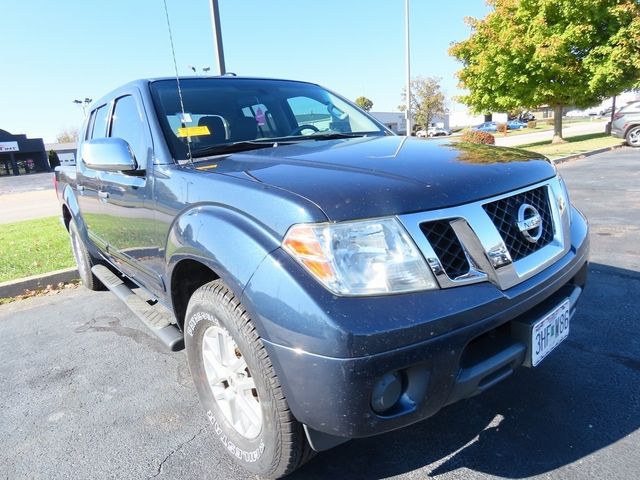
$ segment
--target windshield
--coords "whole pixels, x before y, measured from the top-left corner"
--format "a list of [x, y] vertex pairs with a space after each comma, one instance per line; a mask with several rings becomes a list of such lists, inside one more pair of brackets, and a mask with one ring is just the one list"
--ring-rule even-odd
[[230, 145], [237, 145], [239, 141], [246, 149], [259, 148], [263, 142], [318, 140], [350, 136], [384, 135], [389, 132], [346, 100], [316, 85], [289, 81], [218, 77], [180, 79], [180, 85], [185, 114], [182, 113], [176, 80], [162, 80], [151, 83], [151, 91], [167, 142], [175, 159], [187, 158], [190, 150], [193, 157], [225, 152]]

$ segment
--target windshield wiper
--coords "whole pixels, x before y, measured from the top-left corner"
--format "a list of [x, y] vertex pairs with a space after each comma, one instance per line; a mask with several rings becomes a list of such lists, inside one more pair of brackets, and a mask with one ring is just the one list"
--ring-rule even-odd
[[370, 135], [367, 133], [352, 133], [330, 132], [323, 132], [310, 135], [302, 135], [283, 137], [267, 138], [214, 145], [192, 150], [192, 157], [194, 158], [227, 154], [253, 150], [276, 147], [282, 145], [288, 145], [310, 140], [319, 141], [326, 140], [350, 138], [364, 137]]
[[365, 137], [369, 135], [366, 133], [354, 133], [332, 132], [324, 132], [318, 133], [313, 134], [303, 137], [303, 139], [316, 140], [326, 140], [339, 139], [350, 138]]
[[192, 157], [194, 158], [227, 154], [233, 153], [273, 147], [288, 142], [277, 141], [277, 142], [270, 139], [264, 139], [269, 141], [253, 140], [241, 141], [230, 143], [209, 146], [192, 150]]

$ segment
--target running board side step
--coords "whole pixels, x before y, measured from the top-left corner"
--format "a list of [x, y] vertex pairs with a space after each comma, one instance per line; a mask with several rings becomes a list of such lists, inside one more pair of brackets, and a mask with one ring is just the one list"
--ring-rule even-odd
[[95, 276], [131, 310], [148, 328], [153, 333], [157, 336], [160, 341], [172, 351], [179, 351], [184, 349], [184, 338], [182, 333], [172, 321], [172, 315], [167, 309], [158, 303], [151, 305], [133, 292], [122, 280], [106, 267], [102, 265], [94, 265], [91, 270]]

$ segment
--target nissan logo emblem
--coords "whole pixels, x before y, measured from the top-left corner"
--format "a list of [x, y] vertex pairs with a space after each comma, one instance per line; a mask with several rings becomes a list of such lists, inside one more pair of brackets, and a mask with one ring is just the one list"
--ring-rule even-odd
[[531, 205], [527, 204], [522, 204], [518, 211], [516, 226], [526, 240], [532, 243], [536, 243], [542, 235], [543, 231], [542, 219], [537, 209]]

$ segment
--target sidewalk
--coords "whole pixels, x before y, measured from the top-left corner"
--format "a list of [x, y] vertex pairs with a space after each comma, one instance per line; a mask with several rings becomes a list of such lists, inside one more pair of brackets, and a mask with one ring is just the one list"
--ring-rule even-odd
[[[504, 136], [500, 133], [494, 133], [496, 142], [496, 146], [501, 146], [516, 147], [521, 145], [550, 140], [553, 138], [553, 129], [540, 132], [535, 132], [530, 134], [526, 134], [510, 136]], [[607, 122], [598, 121], [594, 121], [589, 123], [582, 123], [574, 125], [569, 124], [563, 127], [563, 136], [566, 138], [593, 133], [604, 133]]]

